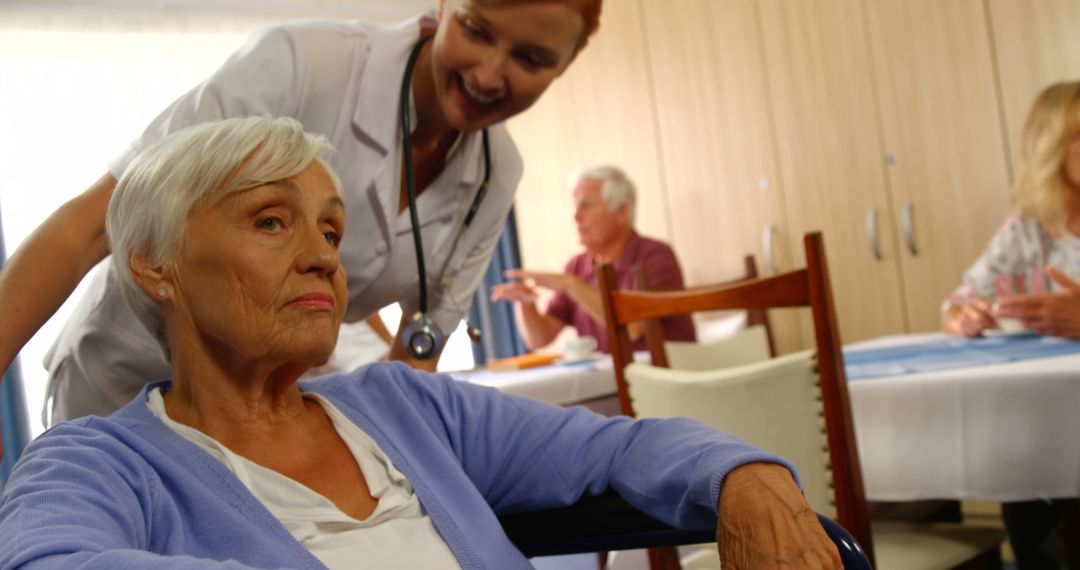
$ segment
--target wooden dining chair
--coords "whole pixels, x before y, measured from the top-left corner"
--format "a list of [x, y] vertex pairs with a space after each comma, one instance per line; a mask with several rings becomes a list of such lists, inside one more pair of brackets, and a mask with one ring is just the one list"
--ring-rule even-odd
[[[741, 364], [764, 359], [775, 355], [775, 346], [768, 315], [765, 309], [752, 308], [745, 310], [745, 327], [723, 338], [703, 341], [670, 341], [665, 338], [660, 318], [645, 319], [644, 336], [651, 361], [654, 365], [679, 369], [699, 370]], [[759, 276], [754, 256], [750, 253], [744, 257], [744, 275], [723, 283], [731, 285], [755, 279]], [[653, 290], [643, 266], [635, 266], [634, 271], [635, 290]]]
[[[804, 237], [807, 265], [802, 269], [764, 278], [679, 291], [618, 291], [611, 266], [600, 267], [600, 287], [607, 320], [620, 405], [626, 415], [693, 417], [790, 459], [800, 472], [804, 491], [813, 509], [836, 520], [856, 537], [878, 568], [1001, 568], [999, 545], [1005, 537], [1001, 530], [946, 525], [871, 526], [857, 449], [836, 318], [821, 234], [812, 232]], [[633, 322], [667, 315], [717, 310], [790, 308], [809, 307], [813, 322], [815, 349], [738, 367], [711, 371], [677, 371], [634, 361], [626, 326]]]

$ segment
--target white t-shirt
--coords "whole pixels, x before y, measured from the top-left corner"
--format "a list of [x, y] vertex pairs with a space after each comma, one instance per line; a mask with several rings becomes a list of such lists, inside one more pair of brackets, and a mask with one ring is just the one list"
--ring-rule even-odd
[[372, 568], [460, 568], [458, 562], [422, 508], [407, 478], [394, 467], [386, 455], [370, 437], [341, 414], [333, 404], [318, 395], [309, 393], [304, 396], [320, 403], [358, 463], [372, 496], [379, 501], [374, 511], [366, 520], [357, 520], [338, 509], [330, 500], [297, 481], [236, 454], [214, 439], [199, 431], [171, 420], [166, 413], [160, 388], [148, 392], [148, 406], [152, 413], [174, 431], [204, 450], [226, 466], [305, 548], [331, 569], [350, 569], [362, 566]]
[[[357, 321], [392, 303], [401, 303], [403, 314], [412, 315], [418, 310], [418, 274], [408, 211], [399, 212], [401, 145], [398, 97], [406, 61], [420, 34], [420, 17], [389, 28], [358, 21], [305, 21], [260, 29], [204, 83], [182, 96], [151, 123], [141, 137], [108, 168], [118, 178], [139, 151], [179, 128], [220, 118], [258, 115], [291, 116], [300, 120], [306, 130], [326, 136], [336, 150], [327, 161], [341, 179], [346, 206], [346, 230], [339, 255], [347, 274], [349, 301], [345, 321]], [[480, 285], [510, 209], [523, 170], [522, 161], [504, 125], [489, 127], [492, 167], [489, 188], [471, 224], [464, 230], [456, 247], [454, 241], [484, 175], [481, 133], [460, 136], [441, 175], [419, 196], [417, 205], [425, 256], [431, 318], [449, 334], [470, 306], [473, 292]], [[170, 368], [149, 327], [137, 318], [117, 289], [111, 268], [102, 268], [43, 362], [50, 375], [51, 423], [90, 414], [107, 415], [133, 399], [145, 383], [169, 378]], [[435, 283], [445, 265], [442, 283]]]

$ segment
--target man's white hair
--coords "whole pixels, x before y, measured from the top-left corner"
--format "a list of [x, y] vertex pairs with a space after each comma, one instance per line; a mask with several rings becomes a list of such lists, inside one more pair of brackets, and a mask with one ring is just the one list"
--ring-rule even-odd
[[324, 137], [305, 133], [301, 124], [293, 118], [246, 117], [205, 123], [175, 132], [142, 151], [126, 169], [111, 196], [106, 217], [106, 228], [112, 254], [111, 260], [123, 293], [144, 323], [158, 323], [157, 306], [134, 281], [129, 264], [132, 255], [144, 254], [152, 266], [161, 267], [176, 251], [182, 242], [188, 216], [194, 206], [200, 202], [297, 176], [317, 159], [328, 172], [337, 192], [341, 197], [340, 181], [320, 156], [333, 149]]
[[610, 211], [615, 213], [622, 204], [627, 204], [628, 220], [630, 227], [634, 227], [636, 207], [636, 188], [625, 172], [616, 167], [606, 165], [589, 168], [579, 172], [575, 178], [575, 183], [585, 179], [598, 180], [602, 182], [602, 196]]

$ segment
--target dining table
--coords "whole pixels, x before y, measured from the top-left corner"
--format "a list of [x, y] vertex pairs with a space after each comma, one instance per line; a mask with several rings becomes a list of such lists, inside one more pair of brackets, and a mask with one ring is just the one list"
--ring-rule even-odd
[[[582, 405], [604, 415], [615, 415], [619, 413], [619, 407], [612, 360], [609, 354], [596, 353], [587, 357], [573, 360], [558, 360], [550, 364], [519, 369], [494, 371], [484, 367], [469, 370], [450, 372], [451, 376], [461, 381], [491, 387], [508, 394], [530, 398], [562, 406]], [[647, 359], [647, 352], [641, 355]]]
[[1025, 333], [993, 334], [964, 340], [936, 332], [889, 336], [847, 345], [844, 352], [851, 408], [867, 498], [874, 501], [904, 501], [942, 499], [1011, 502], [1058, 500], [1063, 506], [1068, 566], [1080, 569], [1080, 342]]
[[851, 405], [868, 498], [892, 501], [944, 498], [1008, 501], [1079, 497], [1080, 493], [1080, 343], [1031, 335], [1000, 335], [963, 340], [937, 333], [890, 336], [845, 346], [845, 359]]

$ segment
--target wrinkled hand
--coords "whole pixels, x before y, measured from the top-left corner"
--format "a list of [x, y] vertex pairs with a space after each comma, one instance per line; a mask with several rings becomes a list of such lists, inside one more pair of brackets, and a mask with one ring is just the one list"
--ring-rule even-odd
[[571, 284], [574, 276], [561, 273], [533, 271], [522, 269], [512, 269], [504, 272], [504, 277], [521, 281], [534, 287], [540, 287], [559, 292], [565, 291]]
[[800, 492], [789, 471], [781, 465], [763, 463], [751, 463], [737, 468], [725, 477], [721, 491], [717, 539], [722, 568], [726, 570], [743, 569], [830, 569], [842, 567], [839, 552], [818, 521], [816, 515]]
[[958, 332], [965, 336], [971, 337], [978, 336], [983, 330], [996, 328], [998, 325], [992, 310], [992, 306], [986, 299], [976, 298], [959, 308], [960, 313], [957, 317]]
[[499, 284], [492, 287], [490, 298], [491, 302], [502, 301], [508, 301], [522, 303], [535, 303], [539, 296], [533, 288], [519, 282], [512, 282]]
[[1041, 335], [1080, 339], [1080, 284], [1072, 280], [1054, 267], [1046, 267], [1047, 275], [1062, 287], [1062, 291], [1049, 293], [1014, 296], [1000, 300], [997, 305], [996, 317], [1018, 318], [1025, 328]]

